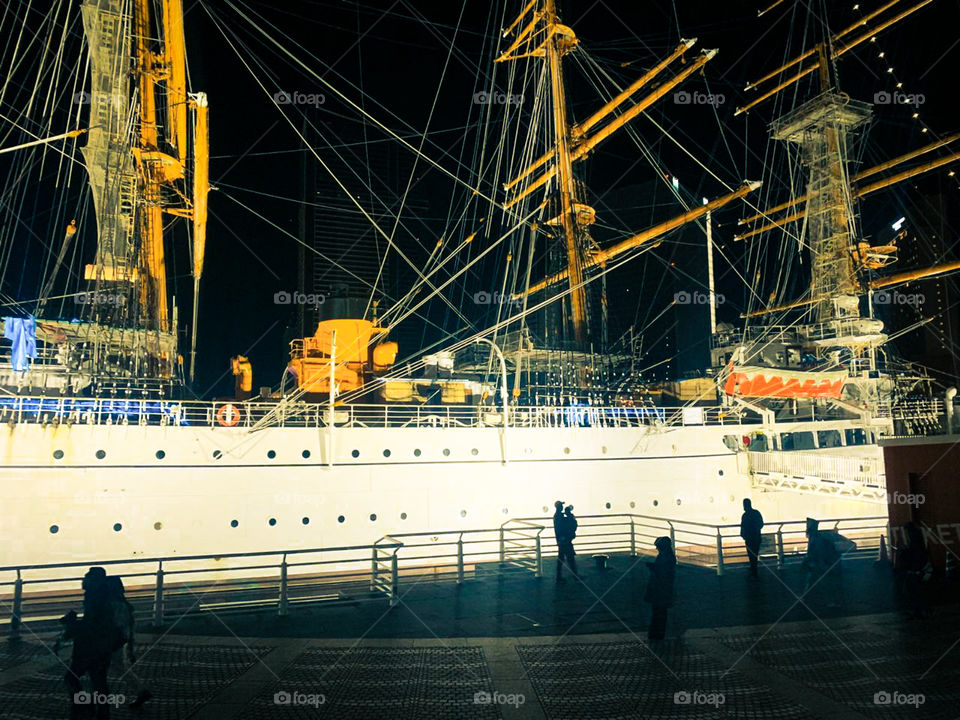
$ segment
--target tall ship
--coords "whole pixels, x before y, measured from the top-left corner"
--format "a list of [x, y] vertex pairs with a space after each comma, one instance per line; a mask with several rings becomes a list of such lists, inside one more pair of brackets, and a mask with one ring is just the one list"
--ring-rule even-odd
[[[216, 145], [216, 111], [188, 82], [182, 0], [83, 0], [79, 7], [88, 63], [40, 62], [35, 83], [55, 81], [46, 101], [38, 95], [18, 118], [4, 118], [12, 206], [36, 202], [30, 174], [39, 162], [58, 177], [43, 227], [28, 228], [34, 250], [25, 256], [37, 291], [14, 298], [8, 281], [0, 387], [0, 475], [7, 511], [0, 529], [3, 565], [366, 545], [390, 533], [496, 527], [513, 518], [545, 517], [558, 497], [574, 504], [579, 514], [624, 513], [718, 523], [737, 522], [744, 497], [753, 497], [768, 520], [882, 515], [887, 501], [879, 437], [948, 431], [956, 395], [884, 351], [890, 333], [873, 311], [877, 292], [960, 269], [957, 262], [893, 272], [897, 243], [872, 244], [860, 234], [859, 203], [882, 188], [957, 160], [948, 137], [868, 169], [854, 169], [851, 148], [872, 107], [839, 91], [836, 60], [928, 3], [901, 8], [888, 1], [750, 85], [746, 112], [794, 87], [796, 101], [770, 125], [771, 138], [796, 159], [787, 197], [768, 192], [772, 178], [714, 178], [720, 193], [695, 200], [651, 160], [652, 179], [666, 184], [673, 199], [665, 216], [606, 240], [583, 171], [599, 146], [618, 133], [636, 133], [635, 120], [658, 103], [675, 102], [718, 54], [686, 38], [626, 85], [607, 82], [593, 110], [575, 117], [567, 91], [571, 64], [581, 50], [575, 30], [562, 23], [555, 0], [518, 3], [490, 58], [509, 84], [499, 87], [491, 74], [485, 97], [518, 98], [484, 105], [484, 183], [454, 179], [484, 211], [475, 228], [455, 221], [417, 272], [409, 291], [394, 304], [339, 302], [293, 342], [280, 385], [255, 389], [250, 359], [236, 354], [229, 362], [237, 384], [233, 398], [192, 398], [205, 253], [211, 135]], [[696, 239], [709, 277], [702, 311], [710, 313], [710, 361], [697, 377], [669, 380], [652, 374], [632, 332], [611, 338], [609, 281], [681, 231]], [[799, 282], [779, 277], [768, 299], [755, 290], [739, 325], [717, 322], [713, 269], [713, 220], [739, 214], [738, 242], [792, 243], [804, 255]], [[445, 302], [443, 289], [485, 256], [501, 258], [499, 290], [476, 289], [490, 325], [467, 324], [442, 344], [403, 348], [392, 336], [428, 302]], [[189, 259], [188, 304], [168, 286], [170, 255]], [[71, 20], [69, 9], [46, 16], [39, 36], [53, 40]], [[401, 149], [440, 169], [442, 164], [390, 130]], [[87, 183], [78, 211], [63, 198], [78, 176]], [[483, 243], [474, 259], [451, 271], [451, 258]], [[260, 84], [281, 109], [290, 110], [291, 98]], [[68, 114], [51, 112], [64, 98], [75, 100]], [[689, 303], [694, 289], [675, 295], [674, 304]], [[254, 33], [268, 29], [242, 13]]]

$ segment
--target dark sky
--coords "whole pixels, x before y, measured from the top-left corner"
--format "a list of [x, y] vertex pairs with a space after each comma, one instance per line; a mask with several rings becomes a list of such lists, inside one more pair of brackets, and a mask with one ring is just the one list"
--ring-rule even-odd
[[[260, 2], [253, 0], [185, 0], [188, 53], [192, 89], [206, 91], [211, 106], [211, 193], [206, 272], [201, 292], [198, 395], [211, 396], [232, 392], [227, 363], [231, 355], [248, 354], [254, 363], [255, 385], [277, 385], [285, 364], [292, 314], [272, 301], [276, 291], [296, 289], [298, 244], [298, 214], [304, 157], [313, 171], [318, 163], [294, 131], [307, 119], [324, 129], [314, 149], [321, 158], [334, 158], [328, 143], [344, 144], [365, 133], [363, 123], [312, 71], [413, 143], [430, 123], [425, 153], [451, 171], [458, 157], [468, 166], [475, 148], [477, 111], [472, 98], [491, 69], [493, 35], [526, 3], [515, 0], [451, 2], [315, 0]], [[826, 22], [835, 33], [882, 3], [785, 1], [761, 19], [756, 12], [767, 0], [648, 2], [604, 0], [578, 2], [560, 1], [561, 18], [575, 29], [583, 48], [622, 86], [674, 49], [682, 38], [699, 37], [697, 48], [718, 48], [720, 54], [683, 88], [723, 96], [722, 105], [679, 105], [667, 97], [648, 113], [726, 183], [765, 178], [766, 128], [775, 115], [770, 102], [745, 118], [732, 113], [749, 96], [744, 86], [822, 38]], [[902, 81], [904, 91], [925, 95], [918, 120], [903, 106], [878, 106], [861, 157], [866, 167], [957, 130], [955, 80], [960, 52], [955, 28], [960, 26], [960, 0], [937, 0], [900, 25], [843, 57], [836, 67], [842, 90], [865, 102]], [[650, 297], [652, 286], [671, 294], [692, 276], [702, 277], [702, 247], [667, 242], [628, 271], [637, 279], [632, 296], [618, 297], [615, 310], [627, 321], [642, 320], [668, 300]], [[594, 197], [629, 201], [630, 194], [617, 189], [652, 186], [653, 172], [626, 136], [611, 139], [595, 153], [583, 175]], [[464, 189], [421, 160], [415, 178], [416, 192], [431, 203], [419, 240], [405, 249], [416, 263], [424, 260], [452, 203], [463, 203]], [[656, 130], [651, 122], [641, 117], [632, 124], [660, 161], [678, 177], [690, 199], [723, 194], [723, 186]], [[943, 191], [955, 202], [957, 181], [939, 172], [918, 189], [909, 184], [862, 207], [864, 234], [881, 238], [891, 222], [917, 203], [917, 193]], [[567, 63], [572, 116], [581, 120], [602, 103], [569, 57]], [[622, 217], [644, 224], [679, 211], [662, 191], [655, 197], [642, 198]], [[735, 321], [744, 302], [743, 282], [718, 260], [719, 289], [730, 298], [720, 318]], [[737, 208], [718, 214], [717, 238], [732, 259], [742, 260], [742, 248], [728, 242], [741, 211]], [[324, 98], [323, 104], [275, 106], [270, 98], [277, 90]], [[469, 282], [492, 287], [497, 262], [469, 276]], [[626, 230], [612, 209], [597, 205], [603, 223]], [[430, 318], [453, 331], [454, 317], [442, 308]], [[190, 284], [181, 260], [178, 293], [188, 299]], [[367, 141], [393, 142], [367, 123]], [[355, 165], [363, 165], [363, 149], [351, 145], [339, 151], [353, 153]], [[473, 177], [486, 193], [501, 178]], [[784, 189], [768, 183], [771, 202], [784, 200]], [[469, 289], [458, 287], [448, 296], [458, 304]], [[813, 93], [809, 83], [799, 85], [800, 99]], [[463, 305], [463, 311], [480, 319], [476, 306]], [[181, 299], [181, 318], [188, 317], [188, 301]]]

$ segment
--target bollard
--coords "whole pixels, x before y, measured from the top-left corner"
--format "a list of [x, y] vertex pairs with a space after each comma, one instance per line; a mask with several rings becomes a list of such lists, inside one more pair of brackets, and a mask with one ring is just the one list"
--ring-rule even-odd
[[724, 573], [723, 562], [723, 554], [722, 537], [718, 528], [716, 541], [717, 551], [717, 575], [721, 577]]
[[540, 535], [538, 534], [535, 539], [536, 543], [535, 546], [536, 554], [535, 575], [536, 579], [542, 577], [543, 571], [541, 541]]
[[17, 575], [14, 587], [14, 594], [12, 615], [10, 623], [10, 640], [16, 640], [20, 638], [22, 619], [22, 607], [23, 581], [21, 576], [21, 572], [18, 568]]
[[390, 607], [394, 606], [399, 603], [398, 590], [398, 558], [396, 552], [392, 556], [391, 573]]
[[162, 627], [164, 623], [164, 608], [163, 581], [164, 573], [162, 569], [162, 560], [158, 564], [158, 569], [156, 575], [156, 579], [154, 605], [154, 627]]
[[278, 616], [283, 617], [288, 616], [288, 567], [285, 553], [280, 568], [280, 582], [278, 608]]
[[463, 544], [462, 535], [458, 538], [457, 545], [457, 583], [462, 584], [464, 580], [464, 563]]

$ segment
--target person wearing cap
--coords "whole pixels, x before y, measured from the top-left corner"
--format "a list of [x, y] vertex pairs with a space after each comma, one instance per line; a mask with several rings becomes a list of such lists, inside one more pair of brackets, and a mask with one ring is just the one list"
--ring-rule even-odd
[[556, 500], [555, 505], [555, 512], [553, 518], [554, 529], [558, 550], [556, 580], [561, 583], [564, 579], [562, 569], [565, 562], [570, 567], [572, 572], [576, 575], [575, 562], [573, 555], [572, 537], [570, 537], [570, 522], [564, 514], [564, 504], [563, 500]]

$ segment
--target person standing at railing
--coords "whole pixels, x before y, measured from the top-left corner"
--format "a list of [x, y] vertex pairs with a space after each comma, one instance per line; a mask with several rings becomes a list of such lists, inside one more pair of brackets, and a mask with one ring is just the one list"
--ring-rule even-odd
[[570, 516], [564, 514], [564, 502], [558, 499], [555, 503], [555, 512], [553, 520], [555, 535], [558, 548], [557, 570], [556, 579], [558, 583], [563, 581], [562, 572], [563, 564], [567, 565], [573, 575], [577, 576], [575, 555], [573, 547], [573, 540], [576, 534], [577, 524], [576, 519], [572, 517], [572, 506], [569, 506]]
[[741, 519], [740, 536], [745, 541], [750, 567], [750, 573], [752, 577], [758, 577], [758, 556], [762, 537], [761, 533], [764, 523], [761, 513], [752, 507], [752, 501], [746, 497], [743, 501], [744, 512]]
[[644, 596], [644, 600], [651, 605], [652, 610], [651, 619], [648, 631], [648, 640], [660, 640], [665, 638], [668, 609], [673, 605], [676, 564], [676, 559], [671, 539], [665, 535], [656, 539], [654, 545], [658, 552], [656, 559], [652, 562], [646, 563], [651, 575]]

